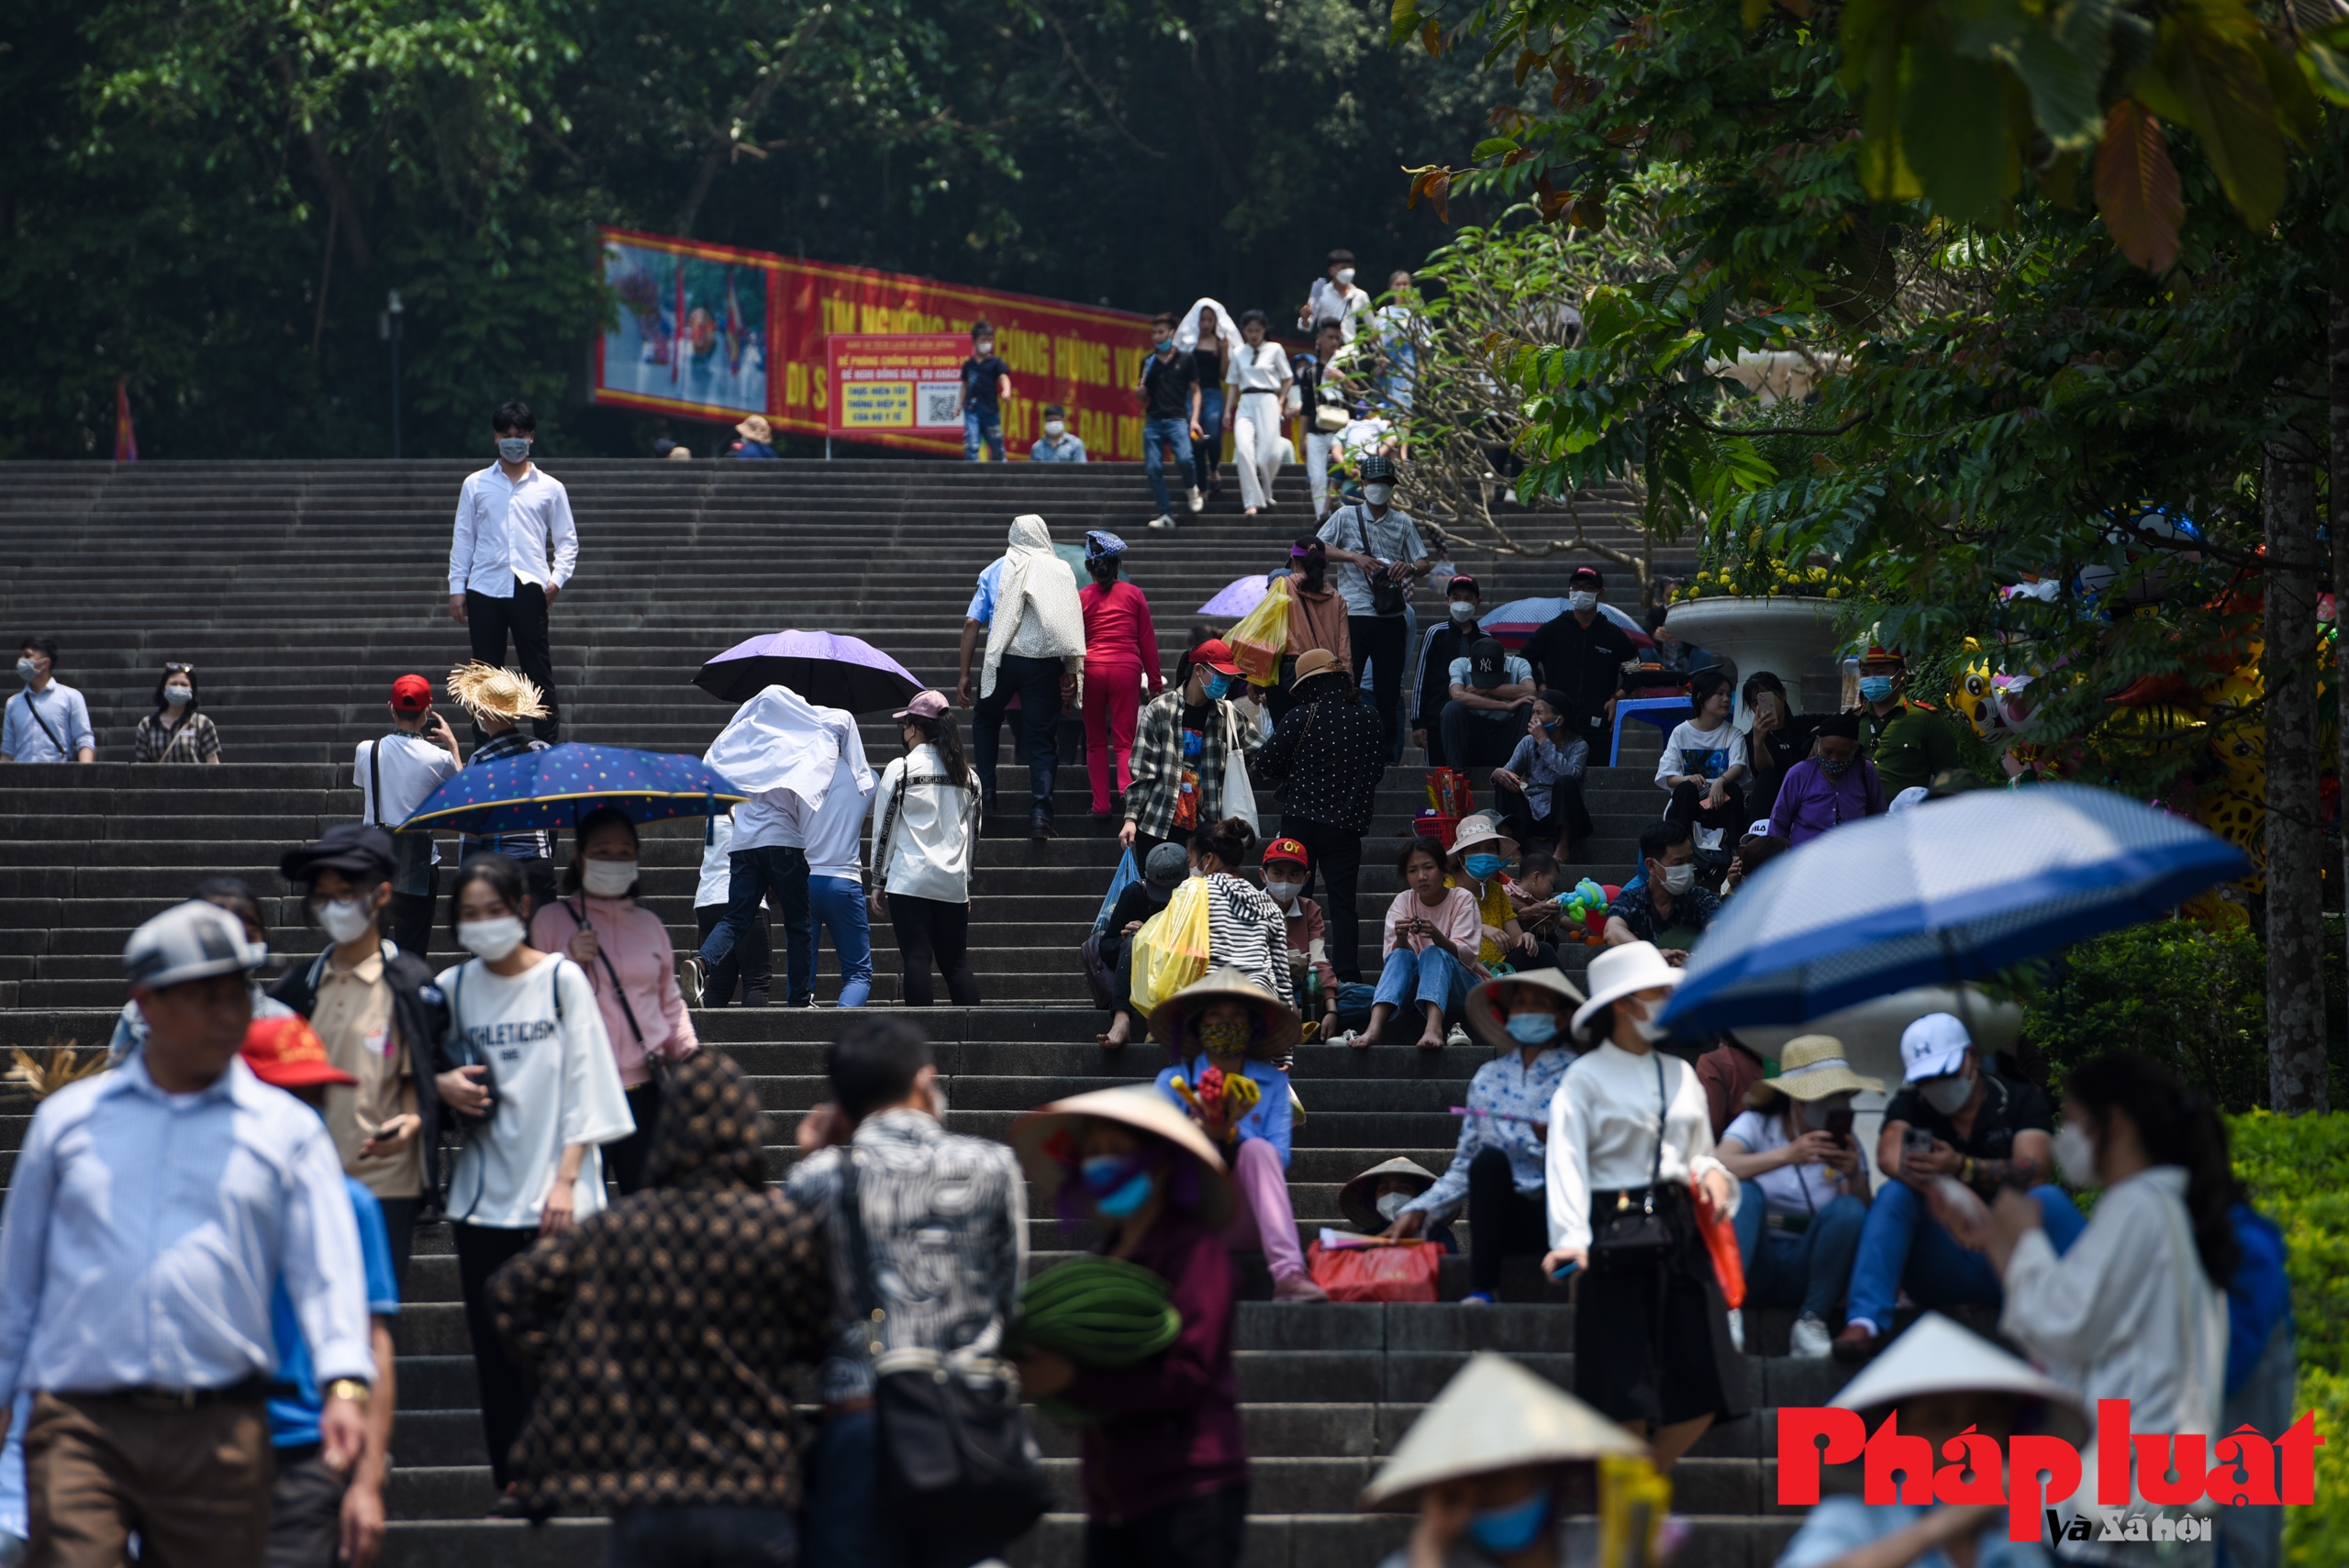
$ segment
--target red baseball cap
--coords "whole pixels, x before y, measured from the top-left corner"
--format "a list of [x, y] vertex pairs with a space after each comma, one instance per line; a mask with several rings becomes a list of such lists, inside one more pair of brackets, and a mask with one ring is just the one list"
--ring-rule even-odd
[[432, 693], [429, 682], [420, 674], [407, 673], [395, 680], [391, 689], [390, 705], [394, 709], [405, 713], [420, 713], [431, 706]]
[[284, 1088], [357, 1084], [354, 1076], [332, 1065], [324, 1045], [306, 1020], [295, 1015], [255, 1019], [250, 1024], [241, 1052], [245, 1063], [262, 1082]]
[[1212, 639], [1191, 650], [1190, 656], [1194, 662], [1203, 664], [1221, 673], [1235, 676], [1241, 673], [1228, 641], [1220, 639]]
[[1309, 867], [1310, 862], [1308, 850], [1300, 841], [1291, 838], [1282, 838], [1274, 840], [1266, 846], [1261, 858], [1265, 865], [1275, 862], [1289, 863]]

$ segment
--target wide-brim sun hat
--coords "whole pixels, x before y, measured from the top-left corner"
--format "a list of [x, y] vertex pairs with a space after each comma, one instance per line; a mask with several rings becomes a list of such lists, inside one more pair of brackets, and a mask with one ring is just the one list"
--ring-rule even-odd
[[1409, 1159], [1397, 1156], [1379, 1163], [1358, 1174], [1342, 1186], [1338, 1204], [1344, 1218], [1364, 1233], [1382, 1231], [1389, 1222], [1375, 1208], [1376, 1190], [1383, 1177], [1402, 1176], [1412, 1184], [1414, 1198], [1433, 1186], [1438, 1177]]
[[1008, 1137], [1030, 1180], [1035, 1184], [1048, 1210], [1072, 1170], [1053, 1150], [1062, 1134], [1074, 1140], [1082, 1122], [1090, 1118], [1116, 1122], [1164, 1141], [1193, 1159], [1199, 1168], [1200, 1195], [1196, 1209], [1203, 1225], [1218, 1229], [1229, 1221], [1233, 1211], [1233, 1196], [1224, 1161], [1199, 1126], [1152, 1084], [1137, 1084], [1088, 1092], [1045, 1105], [1015, 1119]]
[[1762, 1085], [1806, 1102], [1842, 1093], [1882, 1093], [1885, 1086], [1882, 1079], [1856, 1073], [1850, 1066], [1842, 1040], [1823, 1033], [1798, 1036], [1779, 1048], [1779, 1073]]
[[1605, 949], [1592, 959], [1585, 973], [1588, 997], [1574, 1015], [1571, 1032], [1580, 1040], [1592, 1015], [1607, 1005], [1643, 990], [1677, 987], [1683, 977], [1683, 971], [1671, 965], [1653, 943], [1640, 941]]
[[[1552, 967], [1496, 976], [1475, 986], [1469, 993], [1464, 1008], [1467, 1028], [1478, 1039], [1497, 1050], [1518, 1048], [1518, 1042], [1507, 1034], [1505, 1017], [1498, 1006], [1498, 994], [1508, 986], [1527, 986], [1553, 992], [1565, 1000], [1570, 1009], [1579, 1007], [1587, 998], [1558, 968]], [[1562, 1030], [1555, 1043], [1566, 1044], [1565, 1031]]]
[[1522, 1467], [1591, 1461], [1606, 1455], [1644, 1455], [1647, 1446], [1588, 1405], [1497, 1352], [1486, 1351], [1474, 1355], [1410, 1428], [1361, 1496], [1362, 1507], [1372, 1509], [1414, 1495], [1439, 1483]]
[[1502, 832], [1499, 817], [1491, 813], [1476, 812], [1459, 819], [1447, 854], [1456, 857], [1463, 855], [1467, 848], [1478, 843], [1491, 841], [1497, 844], [1499, 856], [1505, 861], [1515, 858], [1519, 850], [1518, 842]]
[[1246, 1053], [1261, 1060], [1277, 1056], [1297, 1045], [1302, 1029], [1298, 1017], [1286, 1003], [1250, 976], [1234, 968], [1219, 966], [1160, 1003], [1150, 1015], [1150, 1036], [1182, 1058], [1201, 1048], [1191, 1020], [1207, 1006], [1219, 1001], [1238, 1001], [1248, 1007], [1259, 1026]]
[[1288, 683], [1292, 692], [1310, 680], [1326, 675], [1349, 675], [1350, 672], [1347, 663], [1328, 649], [1308, 649], [1299, 655]]
[[500, 717], [511, 719], [540, 719], [549, 717], [540, 688], [523, 674], [475, 661], [453, 668], [445, 685], [451, 699], [477, 717]]
[[1909, 1400], [1939, 1395], [1982, 1392], [2042, 1405], [2046, 1414], [2035, 1429], [2080, 1444], [2087, 1435], [2087, 1417], [2077, 1396], [2010, 1353], [1938, 1312], [1928, 1311], [1900, 1335], [1829, 1402], [1830, 1407], [1859, 1412], [1872, 1428], [1869, 1418]]

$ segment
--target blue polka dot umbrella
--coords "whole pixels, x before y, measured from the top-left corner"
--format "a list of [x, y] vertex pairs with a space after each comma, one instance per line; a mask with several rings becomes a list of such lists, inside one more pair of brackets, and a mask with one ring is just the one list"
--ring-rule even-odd
[[479, 835], [568, 828], [599, 806], [618, 806], [638, 823], [694, 815], [708, 816], [750, 797], [696, 757], [622, 748], [564, 743], [462, 770], [444, 783], [399, 826], [405, 828], [432, 828]]

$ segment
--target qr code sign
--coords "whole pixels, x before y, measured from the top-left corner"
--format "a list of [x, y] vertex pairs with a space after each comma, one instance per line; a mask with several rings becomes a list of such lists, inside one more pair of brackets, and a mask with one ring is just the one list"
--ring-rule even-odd
[[942, 384], [925, 384], [918, 387], [917, 424], [923, 427], [953, 427], [961, 425], [961, 417], [956, 406], [958, 387], [955, 383]]

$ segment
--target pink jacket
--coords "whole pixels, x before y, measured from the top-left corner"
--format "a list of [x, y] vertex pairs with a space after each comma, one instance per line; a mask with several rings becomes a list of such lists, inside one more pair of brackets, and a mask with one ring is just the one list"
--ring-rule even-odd
[[[646, 1056], [655, 1051], [674, 1062], [695, 1053], [698, 1042], [676, 979], [674, 949], [666, 927], [657, 916], [629, 900], [596, 898], [575, 894], [537, 911], [530, 927], [530, 945], [547, 952], [564, 952], [581, 927], [573, 912], [584, 905], [587, 926], [596, 932], [603, 956], [582, 965], [596, 992], [624, 1086], [637, 1088], [651, 1078]], [[611, 981], [616, 971], [627, 998], [625, 1010]]]

